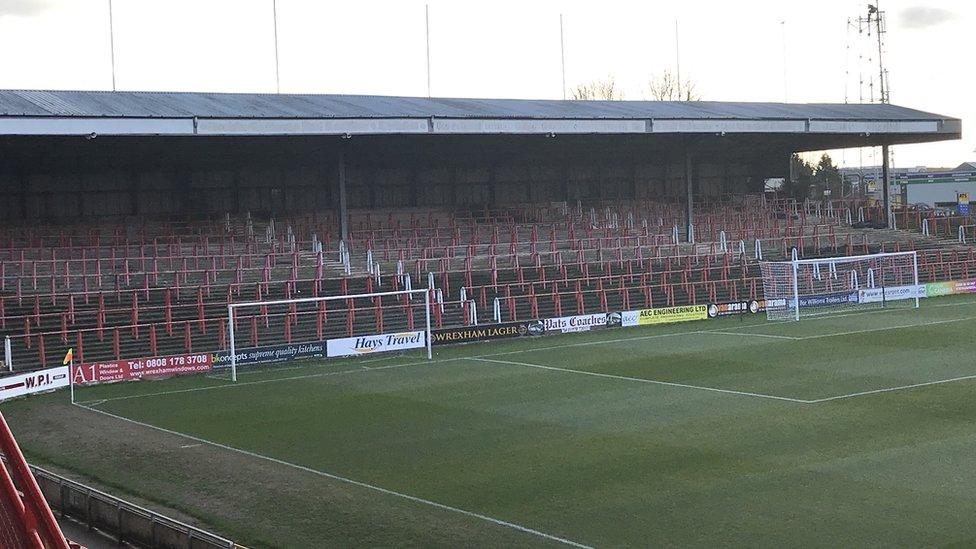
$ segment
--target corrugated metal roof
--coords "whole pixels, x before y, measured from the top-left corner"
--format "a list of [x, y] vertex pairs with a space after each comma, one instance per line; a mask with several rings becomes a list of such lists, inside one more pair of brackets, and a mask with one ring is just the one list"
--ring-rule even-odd
[[798, 104], [733, 102], [575, 101], [511, 99], [488, 99], [428, 98], [346, 95], [144, 92], [0, 90], [0, 117], [19, 117], [210, 118], [284, 119], [295, 118], [469, 118], [532, 119], [693, 119], [708, 120], [725, 119], [772, 120], [795, 119], [808, 120], [956, 120], [953, 118], [893, 105], [877, 104]]

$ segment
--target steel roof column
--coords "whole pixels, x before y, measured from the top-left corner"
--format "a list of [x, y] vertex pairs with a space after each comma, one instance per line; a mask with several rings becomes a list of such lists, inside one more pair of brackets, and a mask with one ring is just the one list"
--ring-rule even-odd
[[892, 221], [890, 197], [889, 148], [889, 144], [884, 144], [882, 147], [882, 171], [883, 193], [883, 201], [886, 225], [889, 229], [892, 228]]
[[693, 195], [692, 172], [692, 154], [690, 149], [686, 144], [685, 151], [685, 172], [684, 176], [685, 180], [686, 196], [686, 226], [685, 228], [686, 238], [689, 243], [693, 243], [694, 239], [693, 230]]
[[345, 152], [340, 152], [338, 158], [338, 183], [339, 205], [340, 238], [344, 241], [348, 240], [348, 218], [346, 192]]

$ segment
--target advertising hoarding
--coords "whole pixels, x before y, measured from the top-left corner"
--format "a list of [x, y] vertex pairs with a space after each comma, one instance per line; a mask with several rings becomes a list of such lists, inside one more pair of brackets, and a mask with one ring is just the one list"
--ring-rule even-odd
[[69, 386], [68, 366], [61, 366], [42, 370], [0, 378], [0, 401], [21, 396], [54, 390]]
[[654, 325], [708, 319], [708, 305], [687, 305], [681, 306], [628, 311], [621, 314], [622, 326]]
[[405, 332], [373, 335], [369, 335], [327, 340], [326, 347], [327, 357], [354, 356], [374, 353], [426, 347], [425, 330]]
[[189, 354], [88, 363], [74, 366], [71, 372], [74, 384], [86, 384], [133, 380], [145, 377], [166, 377], [176, 375], [209, 371], [212, 367], [211, 354], [206, 353]]

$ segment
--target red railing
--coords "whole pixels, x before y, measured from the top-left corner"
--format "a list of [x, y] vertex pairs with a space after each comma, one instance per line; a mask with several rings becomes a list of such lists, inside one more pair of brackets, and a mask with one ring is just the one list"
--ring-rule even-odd
[[4, 418], [0, 413], [0, 449], [5, 457], [6, 467], [0, 466], [0, 546], [7, 548], [66, 549], [79, 546], [69, 544], [63, 535]]

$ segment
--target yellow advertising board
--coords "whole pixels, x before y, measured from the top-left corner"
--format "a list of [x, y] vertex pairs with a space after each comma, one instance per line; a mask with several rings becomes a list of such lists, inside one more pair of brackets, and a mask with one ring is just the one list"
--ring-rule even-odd
[[708, 309], [707, 305], [690, 305], [683, 306], [649, 309], [628, 312], [631, 314], [624, 313], [623, 320], [623, 325], [650, 325], [689, 321], [700, 320], [704, 320], [708, 318]]

